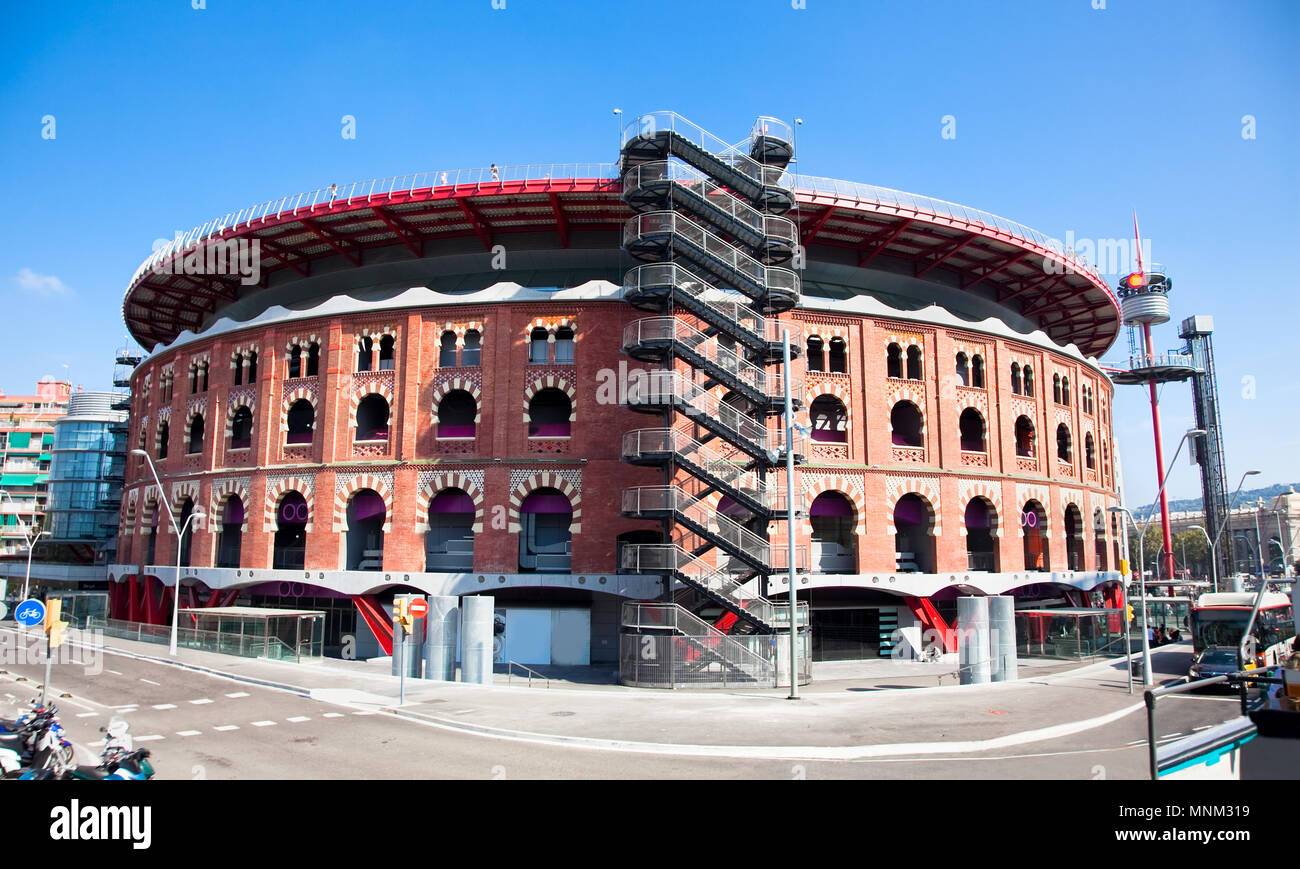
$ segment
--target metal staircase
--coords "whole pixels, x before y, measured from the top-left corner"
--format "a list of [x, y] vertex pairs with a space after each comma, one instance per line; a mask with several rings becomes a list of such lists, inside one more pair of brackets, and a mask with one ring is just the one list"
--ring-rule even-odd
[[[640, 634], [645, 660], [699, 661], [721, 679], [753, 678], [758, 674], [735, 663], [756, 656], [767, 664], [759, 681], [775, 679], [771, 634], [790, 629], [789, 608], [764, 597], [772, 573], [806, 569], [806, 548], [796, 549], [796, 565], [790, 565], [786, 547], [767, 540], [768, 524], [787, 518], [785, 486], [770, 476], [791, 454], [802, 462], [801, 442], [786, 443], [784, 427], [768, 425], [784, 408], [782, 329], [790, 329], [792, 349], [802, 342], [793, 328], [768, 318], [799, 304], [800, 276], [787, 265], [798, 251], [797, 227], [782, 215], [794, 207], [794, 196], [783, 177], [792, 153], [790, 128], [781, 121], [761, 117], [746, 140], [731, 146], [674, 113], [662, 112], [637, 117], [625, 130], [620, 163], [624, 200], [637, 214], [624, 225], [623, 249], [643, 263], [626, 272], [623, 296], [634, 307], [661, 315], [630, 322], [623, 334], [623, 352], [638, 360], [659, 363], [661, 369], [640, 373], [626, 391], [627, 407], [662, 417], [662, 426], [625, 433], [622, 452], [625, 462], [663, 467], [665, 485], [624, 490], [622, 514], [664, 522], [666, 543], [625, 545], [621, 567], [632, 571], [665, 573], [681, 583], [675, 601], [643, 605], [677, 610], [648, 625], [642, 608], [625, 608], [622, 671], [640, 674], [628, 684], [676, 684], [683, 672], [648, 679], [654, 668], [626, 656]], [[696, 657], [683, 656], [676, 644], [654, 644], [669, 637], [693, 637]], [[725, 612], [714, 627], [691, 613], [682, 604]], [[730, 501], [730, 516], [711, 506], [715, 495]], [[807, 626], [807, 607], [798, 607], [797, 629]]]

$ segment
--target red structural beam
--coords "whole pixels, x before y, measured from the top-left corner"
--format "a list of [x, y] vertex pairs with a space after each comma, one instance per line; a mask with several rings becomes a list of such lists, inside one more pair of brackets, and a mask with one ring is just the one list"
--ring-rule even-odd
[[344, 244], [352, 245], [341, 237], [317, 225], [314, 221], [304, 218], [299, 222], [306, 228], [347, 259], [355, 266], [361, 266], [361, 258]]
[[558, 195], [554, 193], [547, 194], [556, 221], [562, 248], [569, 248], [568, 231], [568, 225], [566, 217], [563, 210], [560, 205]]
[[960, 239], [955, 243], [945, 252], [924, 268], [918, 272], [914, 272], [914, 276], [918, 278], [922, 277], [964, 248], [979, 237], [978, 233], [970, 233], [964, 238]]
[[456, 201], [464, 215], [471, 225], [475, 233], [484, 245], [485, 249], [490, 251], [492, 246], [490, 238], [478, 217], [468, 204], [465, 197], [458, 197]]
[[[907, 218], [882, 241], [874, 246], [869, 255], [865, 256], [859, 255], [858, 264], [859, 267], [864, 267], [869, 263], [881, 252], [885, 249], [906, 230], [911, 226], [916, 218]], [[868, 239], [863, 246], [863, 251], [867, 249], [867, 244], [875, 239]]]
[[804, 230], [801, 239], [801, 244], [808, 245], [817, 235], [836, 211], [836, 205], [828, 205], [825, 210], [809, 229]]
[[422, 257], [422, 241], [412, 237], [412, 231], [404, 224], [400, 224], [395, 217], [391, 216], [378, 206], [373, 206], [372, 211], [377, 217], [386, 224], [389, 228], [407, 248], [418, 258]]

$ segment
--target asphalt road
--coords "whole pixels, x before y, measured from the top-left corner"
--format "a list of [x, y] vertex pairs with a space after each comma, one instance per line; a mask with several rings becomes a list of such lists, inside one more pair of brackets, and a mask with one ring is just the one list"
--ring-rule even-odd
[[[399, 717], [110, 653], [102, 656], [100, 673], [76, 664], [58, 664], [51, 681], [61, 709], [61, 717], [84, 762], [92, 762], [103, 725], [115, 714], [127, 719], [138, 745], [152, 749], [158, 779], [559, 779], [576, 778], [693, 779], [776, 778], [839, 779], [987, 778], [1004, 779], [1117, 779], [1146, 777], [1146, 714], [1136, 711], [1110, 724], [1065, 737], [994, 752], [834, 761], [722, 758], [583, 749], [464, 733]], [[1157, 733], [1163, 740], [1177, 738], [1236, 716], [1238, 708], [1232, 696], [1195, 695], [1161, 701]], [[36, 694], [44, 669], [38, 662], [6, 662], [0, 675], [0, 708], [14, 715], [22, 702]], [[1191, 649], [1177, 647], [1154, 652], [1155, 670], [1173, 675], [1185, 672]], [[1113, 680], [1077, 689], [1113, 694], [1127, 682], [1118, 667]], [[1062, 722], [1091, 717], [1084, 693], [1081, 701], [1061, 710]], [[1008, 710], [990, 709], [981, 712], [991, 722]], [[442, 716], [453, 719], [457, 710], [447, 707]], [[786, 744], [799, 744], [794, 732]]]

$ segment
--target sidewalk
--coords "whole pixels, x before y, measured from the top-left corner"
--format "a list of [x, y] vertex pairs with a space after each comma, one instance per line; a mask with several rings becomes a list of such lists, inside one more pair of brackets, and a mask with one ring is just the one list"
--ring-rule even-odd
[[[1141, 709], [1141, 687], [1130, 697], [1124, 659], [1082, 665], [1059, 661], [1022, 661], [1019, 682], [959, 687], [951, 677], [935, 688], [940, 674], [956, 669], [947, 662], [838, 662], [816, 665], [815, 683], [800, 689], [800, 701], [787, 700], [788, 689], [676, 692], [557, 680], [528, 687], [517, 676], [510, 686], [500, 672], [493, 686], [406, 679], [406, 704], [398, 708], [398, 681], [387, 658], [364, 662], [326, 659], [306, 664], [239, 658], [184, 648], [173, 659], [162, 645], [106, 637], [105, 651], [186, 667], [358, 709], [388, 712], [435, 726], [505, 738], [638, 751], [748, 756], [853, 757], [978, 751], [1052, 739], [1102, 726]], [[1164, 649], [1154, 668], [1174, 676], [1190, 644]]]

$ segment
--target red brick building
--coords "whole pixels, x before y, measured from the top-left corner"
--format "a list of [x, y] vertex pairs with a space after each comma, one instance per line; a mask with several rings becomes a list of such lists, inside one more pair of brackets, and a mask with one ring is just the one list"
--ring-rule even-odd
[[[181, 520], [199, 507], [211, 518], [181, 554], [183, 604], [252, 603], [328, 609], [327, 640], [366, 631], [392, 593], [495, 594], [499, 606], [587, 612], [589, 662], [616, 661], [619, 602], [665, 595], [665, 577], [623, 567], [621, 547], [660, 539], [663, 523], [625, 516], [625, 489], [663, 484], [663, 472], [625, 462], [625, 435], [654, 424], [625, 405], [639, 371], [657, 368], [625, 354], [625, 329], [652, 316], [624, 302], [623, 276], [634, 263], [620, 248], [620, 230], [630, 217], [614, 167], [552, 167], [416, 176], [312, 194], [229, 215], [147, 262], [131, 282], [123, 306], [128, 329], [152, 353], [133, 373], [130, 446], [148, 452], [164, 484], [160, 497], [144, 457], [129, 458], [112, 598], [114, 617], [166, 622], [178, 547], [163, 505]], [[977, 592], [1094, 605], [1117, 584], [1117, 534], [1105, 508], [1115, 503], [1110, 383], [1095, 361], [1119, 331], [1118, 307], [1104, 280], [1024, 226], [948, 203], [829, 179], [794, 178], [803, 288], [799, 306], [769, 320], [795, 334], [799, 352], [789, 372], [811, 438], [798, 471], [796, 538], [811, 564], [796, 580], [812, 607], [814, 653], [822, 658], [888, 655], [894, 629], [917, 649], [921, 630], [950, 623], [956, 595]], [[256, 284], [234, 269], [205, 274], [215, 244], [238, 255], [237, 243], [258, 257]], [[775, 575], [765, 593], [780, 600], [789, 583]], [[785, 541], [785, 522], [771, 523], [772, 542]], [[704, 494], [710, 509], [727, 510], [717, 492]]]

